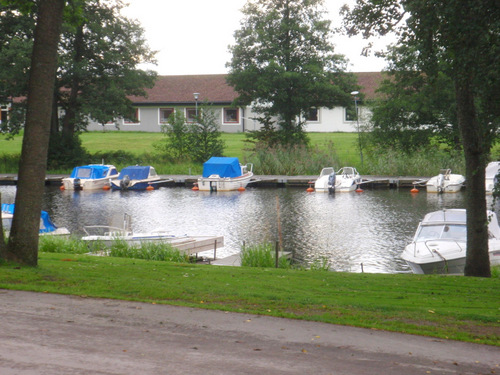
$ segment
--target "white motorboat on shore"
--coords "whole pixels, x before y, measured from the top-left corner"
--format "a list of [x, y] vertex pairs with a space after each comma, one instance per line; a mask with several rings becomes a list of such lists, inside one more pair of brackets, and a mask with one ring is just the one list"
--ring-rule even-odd
[[500, 171], [500, 161], [493, 161], [495, 162], [490, 162], [487, 166], [485, 170], [485, 182], [486, 194], [492, 194], [494, 189], [495, 183], [498, 183], [498, 179], [497, 176], [499, 175]]
[[336, 173], [332, 167], [322, 168], [319, 178], [315, 181], [314, 186], [315, 191], [320, 192], [327, 192], [331, 193], [336, 192], [348, 192], [355, 191], [360, 184], [362, 184], [362, 179], [355, 167], [344, 167], [339, 170]]
[[[466, 209], [447, 209], [428, 213], [419, 225], [412, 242], [404, 248], [402, 256], [414, 273], [421, 274], [463, 274], [465, 265], [466, 251]], [[489, 238], [489, 249], [490, 265], [500, 265], [500, 229], [496, 213], [488, 211], [489, 222], [488, 226]]]
[[209, 191], [213, 192], [220, 191], [227, 191], [244, 190], [248, 184], [252, 181], [253, 175], [253, 164], [248, 164], [244, 165], [240, 164], [238, 158], [234, 157], [212, 157], [203, 164], [203, 172], [202, 177], [198, 178], [197, 185], [198, 190], [203, 191]]
[[[40, 222], [40, 227], [39, 231], [40, 235], [48, 235], [65, 236], [69, 236], [70, 232], [67, 228], [63, 227], [57, 227], [52, 221], [47, 211], [41, 211]], [[1, 204], [1, 210], [0, 214], [4, 231], [8, 235], [12, 226], [12, 222], [14, 214], [15, 208], [15, 204]]]
[[106, 186], [110, 186], [110, 179], [118, 178], [119, 174], [114, 165], [94, 164], [87, 165], [81, 166], [74, 168], [70, 176], [62, 179], [61, 190], [93, 190], [102, 189]]
[[101, 225], [85, 226], [83, 229], [85, 233], [81, 240], [94, 245], [101, 247], [103, 251], [109, 248], [115, 243], [123, 241], [129, 245], [141, 247], [144, 243], [154, 243], [167, 244], [180, 251], [189, 255], [210, 250], [215, 250], [224, 246], [224, 237], [207, 235], [205, 236], [174, 235], [163, 231], [154, 231], [143, 233], [136, 233], [132, 231], [130, 215], [125, 214], [122, 228], [105, 225]]
[[450, 169], [441, 169], [439, 174], [427, 180], [420, 180], [413, 183], [416, 185], [421, 185], [425, 183], [426, 188], [428, 193], [455, 193], [460, 191], [463, 186], [465, 182], [465, 176], [458, 174], [452, 174]]

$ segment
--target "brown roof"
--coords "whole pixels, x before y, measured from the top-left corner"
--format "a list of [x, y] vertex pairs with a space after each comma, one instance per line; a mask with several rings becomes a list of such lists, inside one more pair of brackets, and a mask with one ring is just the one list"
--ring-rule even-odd
[[[211, 103], [229, 104], [237, 97], [237, 93], [226, 82], [226, 74], [214, 74], [212, 75], [185, 75], [159, 76], [153, 88], [144, 90], [148, 93], [146, 97], [129, 97], [134, 104], [178, 104], [195, 103], [193, 93], [199, 93], [199, 97], [198, 101], [201, 103], [205, 101]], [[375, 91], [383, 77], [381, 72], [361, 72], [359, 73], [354, 73], [358, 78], [358, 82], [362, 87], [361, 92], [365, 94], [365, 99], [372, 99], [376, 97]]]
[[179, 103], [195, 103], [193, 93], [199, 93], [199, 97], [198, 101], [201, 103], [205, 101], [211, 103], [230, 103], [237, 97], [237, 93], [226, 82], [226, 74], [216, 74], [212, 75], [189, 75], [159, 76], [154, 87], [150, 89], [146, 89], [147, 97], [129, 97], [134, 104]]

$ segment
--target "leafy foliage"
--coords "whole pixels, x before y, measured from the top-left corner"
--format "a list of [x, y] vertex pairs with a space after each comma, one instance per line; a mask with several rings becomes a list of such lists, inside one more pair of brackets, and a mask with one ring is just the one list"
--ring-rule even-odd
[[[268, 135], [272, 135], [271, 140], [286, 144], [303, 143], [307, 139], [295, 134], [303, 132], [304, 119], [312, 107], [326, 107], [331, 108], [335, 105], [348, 103], [351, 99], [349, 94], [355, 87], [355, 76], [344, 73], [346, 63], [342, 56], [334, 54], [334, 48], [331, 39], [330, 21], [322, 18], [325, 12], [322, 7], [322, 0], [250, 0], [243, 9], [244, 18], [240, 29], [235, 32], [236, 43], [229, 48], [233, 57], [227, 65], [229, 69], [228, 82], [238, 92], [237, 105], [252, 105], [254, 110], [266, 125], [260, 140], [266, 140]], [[274, 128], [276, 122], [281, 134], [273, 135]]]

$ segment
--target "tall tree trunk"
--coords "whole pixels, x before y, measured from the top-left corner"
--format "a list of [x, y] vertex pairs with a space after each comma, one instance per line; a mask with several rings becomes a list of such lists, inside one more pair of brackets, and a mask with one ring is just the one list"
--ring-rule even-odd
[[467, 248], [466, 263], [464, 272], [465, 276], [491, 277], [488, 249], [488, 224], [485, 188], [485, 177], [486, 155], [484, 137], [481, 127], [478, 123], [475, 108], [474, 98], [472, 90], [471, 79], [464, 74], [456, 81], [455, 86], [457, 105], [458, 124], [463, 142], [465, 155], [467, 188], [466, 189], [467, 229]]
[[40, 0], [39, 4], [37, 22], [35, 32], [28, 91], [28, 102], [25, 129], [20, 160], [17, 190], [15, 201], [15, 211], [6, 254], [6, 259], [27, 265], [36, 266], [38, 261], [39, 228], [44, 186], [52, 110], [53, 93], [57, 64], [57, 50], [60, 34], [64, 4], [64, 0]]

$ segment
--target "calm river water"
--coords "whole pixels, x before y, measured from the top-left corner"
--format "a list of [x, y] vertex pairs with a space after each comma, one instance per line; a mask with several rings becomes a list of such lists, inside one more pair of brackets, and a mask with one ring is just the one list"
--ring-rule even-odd
[[[294, 253], [294, 259], [303, 264], [325, 259], [329, 261], [332, 270], [339, 271], [361, 272], [361, 263], [365, 272], [390, 273], [410, 271], [400, 256], [404, 247], [412, 238], [419, 222], [427, 212], [445, 208], [463, 208], [465, 196], [463, 192], [455, 194], [427, 194], [424, 189], [417, 194], [411, 194], [408, 189], [384, 189], [366, 190], [362, 193], [343, 193], [332, 195], [321, 193], [307, 193], [304, 188], [249, 188], [243, 192], [221, 192], [213, 193], [196, 191], [183, 187], [162, 188], [154, 191], [136, 192], [105, 191], [85, 192], [61, 191], [56, 187], [46, 187], [43, 208], [48, 211], [56, 225], [66, 227], [76, 235], [83, 235], [82, 227], [86, 225], [112, 225], [121, 227], [124, 213], [132, 215], [133, 232], [146, 232], [154, 230], [164, 230], [175, 235], [224, 235], [225, 247], [217, 250], [218, 259], [238, 252], [243, 242], [250, 244], [268, 241], [274, 243], [281, 237], [284, 249]], [[14, 202], [15, 186], [0, 186], [3, 203]], [[491, 195], [487, 200], [490, 208], [492, 200]], [[499, 213], [498, 203], [495, 210]]]

